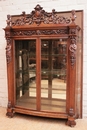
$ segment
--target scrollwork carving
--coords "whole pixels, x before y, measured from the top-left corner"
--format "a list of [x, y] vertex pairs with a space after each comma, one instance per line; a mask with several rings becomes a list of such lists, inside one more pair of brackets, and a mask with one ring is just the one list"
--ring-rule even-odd
[[70, 52], [74, 53], [76, 51], [77, 47], [77, 45], [75, 44], [71, 44], [69, 48]]
[[68, 18], [63, 17], [65, 16], [60, 16], [57, 14], [59, 13], [54, 10], [56, 9], [51, 10], [53, 11], [49, 13], [44, 11], [42, 7], [38, 4], [30, 14], [25, 14], [25, 12], [23, 13], [22, 14], [19, 18], [17, 16], [16, 18], [12, 20], [10, 16], [11, 15], [8, 15], [7, 20], [7, 26], [17, 26], [30, 25], [35, 23], [36, 25], [40, 25], [41, 23], [48, 24], [68, 24], [72, 21]]
[[11, 39], [9, 38], [5, 39], [7, 40], [6, 53], [7, 64], [8, 63], [10, 63], [11, 59]]

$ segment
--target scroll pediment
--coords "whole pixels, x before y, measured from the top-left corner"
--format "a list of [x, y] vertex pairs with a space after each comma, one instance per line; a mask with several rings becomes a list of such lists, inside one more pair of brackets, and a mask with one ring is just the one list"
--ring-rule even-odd
[[[63, 16], [59, 16], [58, 12], [56, 12], [54, 8], [52, 11], [53, 12], [49, 12], [51, 13], [44, 11], [46, 10], [42, 10], [44, 9], [38, 4], [30, 14], [26, 14], [25, 12], [22, 12], [22, 15], [12, 16], [8, 15], [7, 18], [7, 26], [20, 26], [27, 25], [31, 25], [35, 24], [39, 26], [39, 25], [43, 23], [44, 24], [69, 24], [72, 20], [69, 18], [67, 18]], [[72, 17], [75, 17], [73, 16], [74, 14], [72, 13]]]

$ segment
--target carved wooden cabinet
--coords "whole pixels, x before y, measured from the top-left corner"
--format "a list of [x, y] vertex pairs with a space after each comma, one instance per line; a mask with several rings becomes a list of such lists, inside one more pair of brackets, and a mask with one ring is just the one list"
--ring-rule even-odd
[[67, 125], [72, 126], [76, 125], [75, 118], [78, 118], [80, 114], [78, 110], [79, 109], [77, 104], [78, 100], [76, 95], [77, 95], [76, 77], [76, 73], [77, 49], [78, 51], [77, 44], [78, 33], [80, 29], [78, 25], [75, 24], [75, 13], [74, 9], [71, 13], [71, 18], [67, 18], [63, 16], [59, 16], [58, 12], [53, 9], [51, 13], [45, 12], [41, 6], [37, 5], [31, 13], [27, 15], [24, 11], [21, 15], [7, 15], [7, 27], [3, 30], [5, 30], [5, 35], [7, 43], [6, 52], [7, 65], [8, 83], [8, 99], [7, 116], [12, 117], [15, 112], [20, 113], [38, 116], [47, 117], [58, 118], [62, 118], [67, 119]]

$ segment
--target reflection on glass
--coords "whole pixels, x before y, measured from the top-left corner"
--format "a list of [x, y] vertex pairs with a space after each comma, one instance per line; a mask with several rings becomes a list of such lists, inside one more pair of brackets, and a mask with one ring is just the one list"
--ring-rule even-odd
[[67, 70], [66, 65], [67, 61], [66, 60], [67, 52], [67, 48], [66, 39], [48, 40], [48, 39], [46, 40], [41, 40], [41, 110], [44, 110], [56, 112], [66, 112], [66, 68]]
[[36, 41], [34, 40], [24, 40], [22, 41], [15, 41], [15, 57], [16, 65], [15, 63], [16, 77], [16, 104], [19, 106], [26, 107], [24, 108], [36, 109]]

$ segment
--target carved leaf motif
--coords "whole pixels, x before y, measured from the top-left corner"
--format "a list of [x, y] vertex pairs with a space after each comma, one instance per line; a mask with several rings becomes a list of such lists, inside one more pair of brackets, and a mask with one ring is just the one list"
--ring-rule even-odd
[[16, 26], [14, 25], [18, 26], [23, 25], [25, 24], [24, 19], [24, 17], [20, 18], [22, 19], [18, 19], [14, 21], [12, 21], [12, 26]]

